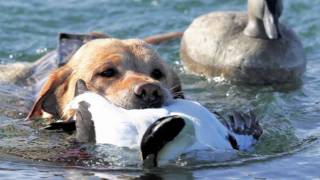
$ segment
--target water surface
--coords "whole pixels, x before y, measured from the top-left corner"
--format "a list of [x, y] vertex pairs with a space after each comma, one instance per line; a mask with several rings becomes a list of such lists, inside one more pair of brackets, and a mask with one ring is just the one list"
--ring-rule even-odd
[[[216, 162], [202, 154], [198, 155], [202, 161], [196, 162], [183, 159], [176, 162], [172, 168], [159, 169], [152, 171], [142, 171], [136, 153], [126, 149], [118, 149], [114, 147], [107, 147], [108, 153], [104, 153], [93, 147], [92, 152], [97, 151], [97, 158], [81, 161], [74, 163], [73, 159], [82, 158], [86, 159], [85, 155], [73, 157], [70, 151], [66, 152], [65, 147], [69, 145], [69, 141], [73, 137], [66, 134], [36, 130], [35, 126], [41, 126], [22, 121], [29, 106], [32, 90], [18, 85], [6, 84], [0, 85], [0, 177], [7, 179], [75, 179], [96, 179], [100, 177], [126, 179], [138, 178], [167, 179], [279, 179], [313, 179], [320, 178], [320, 152], [319, 129], [320, 91], [320, 0], [297, 0], [293, 1], [285, 1], [285, 9], [281, 21], [287, 24], [295, 30], [302, 41], [307, 54], [308, 62], [307, 71], [300, 84], [283, 84], [275, 86], [253, 86], [237, 85], [215, 79], [208, 79], [187, 74], [181, 66], [179, 59], [179, 41], [155, 46], [161, 56], [179, 72], [187, 98], [197, 100], [213, 111], [228, 111], [234, 109], [246, 110], [253, 109], [258, 115], [264, 130], [264, 134], [255, 151], [248, 154], [242, 154], [225, 162]], [[51, 0], [45, 1], [31, 0], [25, 1], [13, 0], [0, 2], [0, 62], [4, 64], [16, 62], [32, 62], [56, 47], [57, 37], [58, 32], [71, 32], [84, 33], [92, 31], [100, 31], [119, 38], [141, 38], [149, 35], [171, 31], [183, 31], [195, 17], [211, 11], [226, 10], [245, 10], [247, 1], [231, 0], [222, 1], [214, 0], [173, 0], [169, 1], [151, 0], [125, 0], [121, 1], [111, 0], [79, 1], [73, 0], [57, 1]]]

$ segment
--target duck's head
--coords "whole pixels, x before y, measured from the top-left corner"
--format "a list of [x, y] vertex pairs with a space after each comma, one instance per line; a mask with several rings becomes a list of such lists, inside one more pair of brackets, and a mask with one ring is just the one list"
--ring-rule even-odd
[[71, 111], [75, 112], [72, 118], [75, 122], [76, 130], [76, 141], [85, 143], [112, 144], [118, 146], [126, 146], [130, 147], [134, 145], [136, 133], [136, 129], [131, 122], [131, 114], [126, 110], [113, 104], [107, 99], [103, 96], [99, 94], [89, 91], [84, 81], [80, 79], [76, 82], [75, 95], [76, 97], [71, 101], [67, 107], [66, 112]]
[[244, 31], [244, 34], [248, 36], [258, 38], [273, 39], [277, 39], [281, 38], [281, 34], [279, 28], [279, 22], [278, 22], [282, 12], [283, 7], [282, 0], [248, 0], [248, 22], [246, 27]]

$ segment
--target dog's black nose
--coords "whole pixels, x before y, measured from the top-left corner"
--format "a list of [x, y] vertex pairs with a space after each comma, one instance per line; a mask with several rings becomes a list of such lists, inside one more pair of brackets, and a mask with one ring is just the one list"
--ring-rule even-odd
[[135, 86], [134, 90], [134, 94], [140, 99], [146, 103], [151, 107], [159, 107], [162, 105], [163, 101], [163, 94], [160, 86], [156, 84], [152, 83], [143, 83]]

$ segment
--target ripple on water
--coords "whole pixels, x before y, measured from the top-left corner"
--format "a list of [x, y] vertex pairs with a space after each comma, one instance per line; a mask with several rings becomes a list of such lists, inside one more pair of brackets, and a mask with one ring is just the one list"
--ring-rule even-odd
[[[179, 42], [173, 42], [155, 47], [164, 59], [174, 67], [181, 77], [186, 97], [199, 101], [213, 111], [218, 111], [224, 113], [236, 109], [245, 111], [251, 109], [255, 111], [260, 119], [265, 132], [255, 151], [228, 157], [226, 162], [221, 162], [210, 152], [197, 152], [198, 159], [193, 159], [187, 154], [172, 163], [185, 170], [171, 168], [178, 173], [172, 177], [186, 177], [193, 176], [197, 178], [214, 175], [216, 178], [229, 176], [242, 178], [253, 177], [273, 177], [277, 175], [287, 177], [319, 177], [313, 167], [319, 167], [319, 119], [320, 101], [319, 97], [320, 75], [320, 34], [319, 1], [305, 0], [285, 1], [285, 10], [281, 19], [296, 31], [303, 43], [309, 60], [306, 73], [300, 85], [258, 86], [253, 87], [232, 84], [227, 81], [208, 80], [204, 78], [186, 74], [179, 62]], [[245, 0], [212, 1], [200, 0], [177, 0], [171, 1], [127, 0], [121, 1], [101, 0], [80, 2], [73, 0], [68, 0], [58, 3], [54, 0], [44, 1], [30, 0], [26, 3], [18, 0], [12, 1], [0, 1], [0, 63], [8, 63], [19, 61], [34, 61], [42, 55], [56, 47], [56, 38], [58, 31], [77, 32], [99, 31], [106, 32], [113, 36], [122, 38], [137, 37], [144, 37], [152, 34], [169, 31], [184, 30], [195, 17], [213, 10], [234, 10], [245, 9]], [[70, 172], [54, 167], [75, 165], [79, 168], [98, 168], [117, 169], [121, 171], [114, 176], [129, 177], [138, 177], [141, 164], [138, 151], [106, 146], [88, 147], [87, 151], [97, 156], [88, 157], [76, 151], [70, 144], [72, 136], [62, 133], [41, 131], [36, 128], [40, 126], [41, 122], [30, 123], [22, 121], [31, 104], [30, 91], [21, 87], [0, 84], [0, 155], [9, 154], [30, 159], [54, 162], [48, 167], [39, 168], [38, 174], [35, 170], [27, 166], [0, 161], [1, 172], [5, 171], [4, 177], [20, 174], [22, 178], [29, 177], [35, 173], [39, 177], [47, 175], [53, 177], [68, 177], [93, 176], [85, 171], [75, 170]], [[277, 166], [286, 167], [288, 171], [284, 172]], [[113, 177], [114, 173], [108, 172], [107, 177]], [[147, 172], [144, 176], [155, 177]], [[9, 171], [18, 171], [13, 175]]]

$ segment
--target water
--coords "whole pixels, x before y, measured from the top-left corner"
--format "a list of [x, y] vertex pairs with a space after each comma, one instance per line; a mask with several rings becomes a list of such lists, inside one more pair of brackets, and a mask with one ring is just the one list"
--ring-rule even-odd
[[[281, 20], [293, 28], [302, 40], [308, 59], [307, 71], [301, 83], [292, 85], [286, 84], [268, 87], [237, 85], [224, 81], [210, 80], [200, 77], [189, 75], [183, 71], [179, 62], [179, 42], [177, 41], [154, 47], [159, 51], [160, 55], [178, 71], [183, 83], [183, 88], [187, 97], [199, 101], [213, 111], [227, 111], [235, 108], [245, 110], [252, 109], [257, 112], [264, 130], [264, 134], [255, 151], [247, 154], [241, 154], [235, 158], [220, 162], [214, 161], [203, 154], [198, 154], [200, 161], [196, 162], [187, 158], [177, 161], [173, 167], [142, 172], [136, 152], [126, 149], [118, 149], [114, 147], [88, 147], [90, 152], [96, 152], [97, 156], [92, 158], [80, 153], [77, 148], [66, 151], [66, 147], [70, 146], [69, 140], [73, 137], [66, 134], [36, 130], [41, 124], [35, 123], [31, 124], [23, 121], [30, 104], [32, 90], [25, 87], [9, 84], [1, 85], [0, 92], [0, 177], [8, 179], [96, 179], [103, 177], [110, 179], [148, 179], [223, 179], [320, 179], [320, 173], [318, 169], [320, 165], [320, 123], [319, 119], [320, 101], [320, 0], [296, 0], [294, 1], [285, 1], [285, 10]], [[2, 64], [25, 61], [30, 63], [56, 47], [57, 32], [72, 32], [83, 33], [91, 31], [98, 31], [105, 32], [115, 37], [122, 38], [143, 37], [154, 34], [171, 31], [183, 31], [195, 17], [211, 11], [222, 10], [245, 10], [245, 0], [208, 1], [204, 0], [173, 0], [169, 1], [151, 0], [125, 0], [121, 1], [109, 0], [81, 1], [72, 0], [58, 1], [51, 0], [45, 1], [30, 0], [26, 1], [0, 1], [0, 60]], [[105, 150], [109, 153], [102, 153], [101, 149]]]

